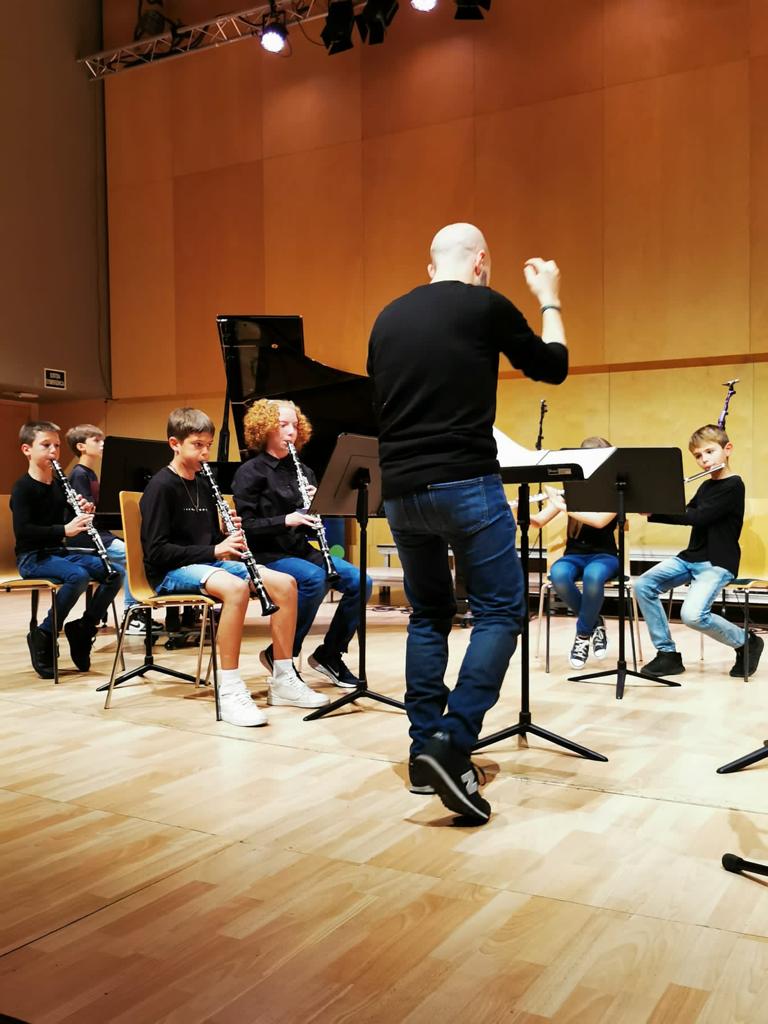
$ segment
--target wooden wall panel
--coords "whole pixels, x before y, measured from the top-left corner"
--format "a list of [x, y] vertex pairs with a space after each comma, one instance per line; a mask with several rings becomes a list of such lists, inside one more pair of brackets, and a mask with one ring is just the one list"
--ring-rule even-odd
[[605, 200], [605, 300], [606, 356], [608, 362], [721, 355], [748, 350], [749, 182], [748, 65], [742, 62], [606, 90]]
[[365, 363], [365, 340], [363, 332], [363, 223], [361, 155], [359, 142], [264, 160], [264, 213], [265, 295], [264, 312], [275, 314], [299, 314], [303, 316], [307, 354], [332, 366], [359, 372]]
[[[261, 63], [263, 98], [263, 153], [267, 157], [313, 150], [359, 140], [361, 136], [360, 103], [360, 47], [329, 57], [322, 45], [315, 45], [304, 39], [298, 29], [291, 31], [292, 55], [288, 58], [264, 53]], [[314, 22], [304, 29], [313, 39], [318, 40], [322, 22]]]
[[476, 113], [485, 113], [601, 88], [603, 84], [602, 38], [603, 0], [548, 0], [545, 14], [540, 4], [496, 3], [484, 23], [471, 23], [471, 35], [476, 51], [474, 92]]
[[750, 349], [754, 352], [768, 352], [768, 235], [768, 129], [768, 56], [755, 59], [751, 62], [750, 93], [751, 132], [750, 175], [750, 276]]
[[[477, 219], [486, 232], [494, 261], [492, 284], [516, 300], [537, 330], [540, 326], [539, 306], [522, 280], [522, 264], [532, 255], [557, 259], [562, 274], [565, 323], [573, 366], [603, 363], [602, 280], [603, 254], [603, 186], [602, 175], [603, 119], [602, 95], [598, 92], [477, 117]], [[532, 196], [531, 182], [537, 183]]]
[[261, 158], [262, 147], [261, 114], [261, 49], [256, 39], [248, 39], [229, 46], [203, 52], [192, 59], [182, 59], [169, 64], [169, 94], [173, 116], [170, 123], [172, 146], [173, 174], [179, 176], [242, 163], [251, 163]]
[[453, 19], [452, 5], [443, 5], [429, 15], [415, 11], [407, 4], [401, 4], [397, 18], [392, 22], [383, 45], [367, 48], [361, 61], [362, 95], [362, 134], [365, 139], [471, 116], [474, 108], [474, 52], [471, 33], [466, 22], [458, 22]]
[[768, 55], [768, 0], [750, 0], [750, 54], [755, 55]]
[[749, 53], [749, 0], [646, 0], [610, 0], [605, 6], [605, 82], [610, 85], [666, 75], [744, 58]]
[[159, 64], [130, 71], [107, 79], [104, 84], [106, 107], [107, 141], [107, 174], [109, 187], [133, 186], [148, 182], [168, 181], [172, 172], [172, 112], [169, 85], [169, 71], [173, 64]]
[[176, 390], [197, 392], [224, 389], [224, 371], [215, 319], [218, 314], [259, 311], [264, 306], [264, 259], [262, 203], [262, 165], [258, 163], [237, 164], [208, 172], [176, 178], [174, 184], [174, 280], [176, 339]]
[[175, 340], [175, 307], [173, 199], [171, 181], [110, 189], [109, 197], [110, 223], [110, 288], [113, 397], [149, 396], [166, 393], [176, 385]]
[[365, 223], [364, 252], [365, 280], [365, 318], [367, 331], [381, 308], [397, 296], [428, 280], [429, 246], [437, 230], [448, 223], [474, 220], [474, 126], [472, 120], [466, 119], [365, 141], [363, 145], [363, 196]]

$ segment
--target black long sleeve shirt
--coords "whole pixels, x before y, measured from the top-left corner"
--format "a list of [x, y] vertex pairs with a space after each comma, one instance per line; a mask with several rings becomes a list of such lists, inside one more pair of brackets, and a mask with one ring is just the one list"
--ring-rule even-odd
[[54, 551], [63, 549], [66, 543], [65, 524], [74, 517], [60, 485], [55, 481], [49, 484], [37, 480], [26, 474], [13, 485], [10, 500], [15, 538], [15, 551], [17, 557], [33, 551]]
[[[239, 467], [233, 479], [233, 493], [238, 514], [241, 518], [248, 546], [260, 562], [269, 563], [285, 557], [296, 557], [308, 560], [320, 566], [324, 565], [321, 553], [310, 544], [308, 528], [285, 526], [286, 515], [302, 507], [295, 466], [290, 456], [277, 458], [263, 450]], [[302, 463], [302, 468], [309, 484], [316, 487], [316, 478], [312, 470]]]
[[163, 467], [149, 482], [140, 500], [142, 518], [141, 537], [147, 578], [153, 587], [158, 586], [169, 571], [188, 565], [212, 563], [216, 559], [214, 548], [223, 538], [213, 495], [207, 481], [197, 473], [194, 480], [185, 480], [168, 467]]
[[493, 434], [500, 353], [527, 377], [555, 384], [563, 382], [568, 373], [568, 353], [564, 344], [543, 342], [508, 298], [489, 288], [455, 281], [444, 281], [418, 287], [385, 307], [374, 324], [369, 343], [368, 372], [372, 379], [379, 422], [380, 460], [385, 498], [412, 492], [431, 484], [472, 478], [500, 471]]
[[745, 489], [743, 481], [737, 474], [721, 480], [705, 480], [687, 505], [684, 513], [675, 515], [652, 514], [648, 521], [679, 525], [690, 525], [692, 529], [687, 548], [678, 555], [682, 560], [693, 562], [708, 561], [737, 575], [740, 561], [739, 539], [744, 519]]
[[[94, 470], [78, 462], [70, 473], [68, 479], [74, 490], [88, 501], [97, 506], [99, 500], [100, 482]], [[114, 539], [114, 534], [107, 530], [99, 529], [99, 533], [104, 544], [108, 545]], [[95, 548], [95, 544], [86, 532], [79, 539], [79, 546]]]

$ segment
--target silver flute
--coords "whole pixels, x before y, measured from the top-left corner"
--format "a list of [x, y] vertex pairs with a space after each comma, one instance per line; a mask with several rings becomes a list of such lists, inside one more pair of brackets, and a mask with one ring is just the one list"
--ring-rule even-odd
[[[316, 520], [318, 525], [314, 527], [325, 567], [327, 581], [329, 585], [334, 585], [339, 582], [340, 576], [332, 561], [325, 531], [321, 518], [317, 515]], [[305, 475], [295, 447], [291, 442], [286, 442], [287, 448], [293, 460], [297, 476], [297, 481], [302, 507], [301, 511], [307, 512], [311, 504], [311, 500], [308, 489], [309, 485]]]
[[684, 478], [684, 483], [686, 484], [709, 475], [725, 468], [725, 464], [720, 464], [709, 469], [702, 471]]
[[[52, 459], [51, 464], [55, 475], [63, 490], [68, 503], [77, 516], [84, 514], [80, 504], [78, 494], [70, 483], [57, 460]], [[93, 542], [97, 554], [104, 564], [108, 578], [113, 578], [119, 574], [109, 560], [107, 550], [99, 533], [92, 523], [86, 527], [86, 531]]]
[[[241, 558], [248, 572], [256, 594], [261, 604], [262, 615], [267, 616], [276, 612], [280, 609], [272, 600], [265, 586], [255, 557], [246, 545], [241, 554]], [[235, 534], [241, 532], [234, 522], [230, 507], [224, 499], [207, 463], [202, 463], [200, 471], [211, 488], [220, 518], [228, 535]]]

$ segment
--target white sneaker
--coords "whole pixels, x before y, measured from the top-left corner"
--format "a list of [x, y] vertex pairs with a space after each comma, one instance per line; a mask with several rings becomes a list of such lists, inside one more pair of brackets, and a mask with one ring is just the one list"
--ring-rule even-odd
[[309, 709], [322, 707], [330, 702], [328, 695], [314, 691], [301, 680], [296, 673], [286, 676], [282, 676], [278, 679], [273, 677], [270, 682], [267, 699], [269, 704], [275, 706], [292, 706]]
[[250, 694], [242, 680], [238, 680], [236, 685], [219, 689], [221, 717], [223, 721], [235, 726], [246, 727], [266, 726], [268, 722], [267, 718], [252, 700]]

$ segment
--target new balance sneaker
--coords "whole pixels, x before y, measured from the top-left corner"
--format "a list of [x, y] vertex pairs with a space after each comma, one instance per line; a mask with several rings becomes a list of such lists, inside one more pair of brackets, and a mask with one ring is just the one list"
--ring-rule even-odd
[[608, 639], [604, 620], [601, 615], [592, 633], [592, 652], [597, 660], [602, 660], [606, 657], [608, 648]]
[[[146, 634], [146, 624], [143, 617], [133, 617], [125, 632], [125, 636], [139, 636], [144, 637]], [[155, 620], [151, 620], [151, 628], [153, 636], [160, 634], [163, 630], [163, 625]]]
[[576, 669], [582, 668], [586, 663], [588, 658], [590, 647], [590, 635], [584, 636], [577, 634], [574, 641], [569, 657], [569, 662], [572, 667]]
[[269, 687], [267, 700], [269, 704], [275, 706], [292, 706], [309, 709], [322, 707], [330, 703], [329, 697], [325, 694], [316, 692], [306, 685], [299, 675], [294, 672], [288, 676], [284, 675], [278, 678], [272, 677]]
[[736, 649], [736, 657], [735, 662], [728, 674], [732, 677], [739, 678], [744, 678], [744, 657], [745, 647], [747, 647], [748, 654], [747, 677], [751, 676], [756, 670], [758, 666], [764, 646], [764, 642], [763, 638], [750, 630], [749, 635], [748, 645], [744, 645]]
[[682, 662], [682, 658], [680, 653], [676, 651], [672, 652], [663, 651], [659, 651], [653, 660], [641, 668], [641, 674], [650, 677], [659, 677], [678, 674], [685, 672], [685, 668]]
[[431, 784], [442, 802], [447, 808], [477, 824], [483, 824], [490, 819], [490, 804], [480, 795], [478, 777], [469, 756], [454, 748], [447, 733], [437, 732], [427, 743], [422, 751], [413, 760], [423, 773], [421, 777], [424, 784]]
[[87, 622], [84, 618], [80, 618], [64, 625], [64, 631], [69, 644], [72, 660], [79, 671], [87, 672], [90, 668], [90, 656], [96, 633], [96, 625]]
[[320, 646], [308, 660], [309, 665], [316, 671], [330, 679], [336, 686], [348, 689], [356, 689], [360, 684], [360, 680], [348, 668], [339, 654], [331, 654], [325, 651], [324, 647]]
[[235, 726], [246, 727], [258, 727], [267, 725], [267, 718], [253, 701], [250, 694], [243, 681], [239, 679], [227, 684], [222, 683], [219, 689], [220, 707], [222, 720]]
[[425, 767], [413, 759], [410, 759], [408, 768], [409, 772], [409, 791], [414, 794], [421, 795], [432, 795], [436, 792], [429, 778], [428, 772]]
[[27, 641], [33, 667], [36, 673], [43, 679], [54, 679], [53, 656], [53, 637], [51, 633], [36, 626], [27, 636]]

